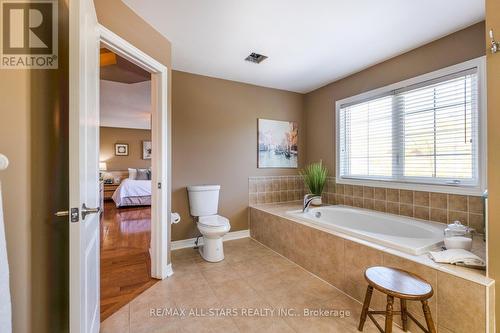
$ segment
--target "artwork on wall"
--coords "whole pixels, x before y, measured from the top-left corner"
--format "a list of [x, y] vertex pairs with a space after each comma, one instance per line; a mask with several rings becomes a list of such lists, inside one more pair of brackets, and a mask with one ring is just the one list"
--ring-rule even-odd
[[258, 119], [258, 168], [298, 168], [298, 123], [293, 121], [282, 121], [263, 119]]
[[144, 160], [148, 160], [152, 158], [152, 145], [151, 141], [144, 141], [142, 142], [143, 146], [143, 158]]
[[129, 154], [129, 145], [127, 144], [120, 143], [116, 143], [115, 146], [115, 156], [128, 156]]

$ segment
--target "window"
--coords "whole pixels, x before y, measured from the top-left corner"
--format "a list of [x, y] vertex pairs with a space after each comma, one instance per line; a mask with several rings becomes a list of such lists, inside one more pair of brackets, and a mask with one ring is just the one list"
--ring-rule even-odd
[[481, 136], [480, 93], [482, 64], [475, 60], [347, 99], [337, 102], [337, 182], [342, 183], [355, 183], [360, 181], [393, 184], [389, 187], [401, 187], [394, 184], [404, 184], [408, 187], [415, 188], [415, 184], [458, 188], [470, 193], [479, 192], [484, 183], [481, 156], [483, 140]]

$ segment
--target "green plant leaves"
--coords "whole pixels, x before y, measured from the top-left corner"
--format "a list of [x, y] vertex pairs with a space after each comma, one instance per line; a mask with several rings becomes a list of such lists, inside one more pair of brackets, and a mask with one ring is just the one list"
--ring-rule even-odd
[[322, 161], [318, 161], [320, 162], [310, 164], [303, 169], [299, 171], [304, 180], [304, 182], [308, 188], [311, 193], [315, 195], [321, 195], [325, 184], [328, 173], [327, 168], [322, 165]]

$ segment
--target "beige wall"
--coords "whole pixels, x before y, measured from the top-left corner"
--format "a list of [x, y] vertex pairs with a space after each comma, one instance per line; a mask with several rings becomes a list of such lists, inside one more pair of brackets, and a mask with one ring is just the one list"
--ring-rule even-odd
[[[488, 111], [488, 188], [489, 198], [488, 221], [488, 265], [489, 275], [495, 279], [500, 279], [500, 171], [500, 154], [498, 154], [498, 147], [500, 147], [500, 133], [499, 129], [500, 125], [500, 53], [494, 54], [487, 52], [487, 81], [488, 93], [487, 97]], [[500, 37], [500, 0], [486, 0], [486, 26], [488, 30], [493, 28], [497, 41]], [[495, 305], [496, 318], [500, 319], [500, 297], [499, 280], [496, 284], [495, 300], [496, 306]], [[490, 40], [486, 32], [483, 36], [483, 48], [489, 47]]]
[[[108, 171], [115, 171], [126, 170], [129, 168], [149, 168], [151, 165], [151, 160], [146, 160], [142, 159], [142, 141], [151, 141], [151, 130], [133, 129], [123, 128], [101, 127], [100, 130], [100, 162], [106, 162]], [[115, 156], [115, 143], [127, 143], [129, 146], [129, 156]]]
[[334, 117], [335, 101], [397, 82], [484, 55], [484, 22], [481, 22], [401, 55], [381, 63], [309, 93], [305, 96], [305, 106], [307, 127], [306, 150], [308, 163], [322, 159], [333, 174], [335, 163], [335, 149], [334, 142], [335, 128]]
[[172, 227], [172, 240], [191, 238], [197, 235], [197, 229], [190, 216], [186, 189], [186, 185], [211, 183], [222, 185], [220, 196], [219, 213], [229, 218], [232, 231], [248, 229], [247, 211], [248, 205], [248, 176], [297, 174], [297, 169], [257, 169], [257, 118], [267, 118], [281, 120], [293, 120], [299, 122], [299, 166], [304, 163], [305, 133], [303, 110], [303, 95], [299, 94], [174, 71], [173, 78], [173, 191], [172, 210], [181, 213], [182, 222]]

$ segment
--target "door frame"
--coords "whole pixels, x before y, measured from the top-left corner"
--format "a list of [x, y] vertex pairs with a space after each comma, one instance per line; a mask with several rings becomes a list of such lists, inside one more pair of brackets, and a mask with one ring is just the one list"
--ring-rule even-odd
[[150, 249], [151, 261], [151, 277], [159, 279], [163, 279], [173, 274], [172, 268], [169, 259], [169, 235], [171, 214], [171, 191], [170, 136], [171, 120], [168, 105], [168, 71], [167, 67], [151, 57], [105, 27], [99, 24], [98, 26], [101, 43], [111, 51], [145, 70], [151, 74], [151, 83], [152, 93], [151, 97], [152, 111], [151, 129], [152, 141], [152, 200], [151, 223], [151, 245]]

